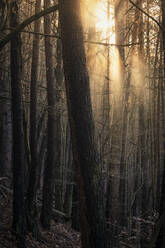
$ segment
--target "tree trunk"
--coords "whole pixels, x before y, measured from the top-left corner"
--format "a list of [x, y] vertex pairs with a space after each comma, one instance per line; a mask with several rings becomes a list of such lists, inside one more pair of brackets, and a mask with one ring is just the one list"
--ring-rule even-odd
[[101, 181], [101, 168], [98, 157], [98, 154], [94, 137], [94, 123], [91, 102], [89, 83], [89, 78], [87, 70], [85, 52], [83, 40], [83, 33], [80, 15], [80, 0], [61, 0], [59, 5], [60, 11], [61, 38], [62, 44], [63, 57], [66, 91], [68, 107], [68, 112], [70, 124], [73, 153], [73, 157], [76, 165], [77, 175], [77, 182], [79, 186], [80, 208], [81, 213], [80, 215], [82, 239], [82, 247], [87, 248], [101, 248], [106, 247], [105, 213], [104, 209], [105, 205], [103, 194], [103, 187]]
[[[48, 124], [47, 122], [48, 130], [47, 156], [46, 164], [44, 173], [43, 196], [43, 202], [41, 216], [41, 222], [43, 227], [47, 229], [50, 229], [50, 225], [52, 209], [53, 205], [54, 182], [55, 173], [56, 159], [56, 148], [57, 144], [56, 135], [56, 120], [55, 97], [55, 80], [53, 64], [53, 51], [52, 42], [51, 38], [47, 37], [45, 37], [45, 50], [46, 66], [47, 88], [48, 110]], [[44, 17], [44, 29], [45, 33], [50, 34], [51, 32], [51, 16], [48, 15]], [[49, 7], [50, 5], [50, 0], [44, 0], [44, 7], [45, 9]]]
[[66, 189], [64, 201], [64, 205], [63, 210], [64, 208], [64, 213], [66, 213], [68, 218], [71, 218], [72, 212], [72, 206], [73, 190], [74, 182], [73, 184], [74, 179], [73, 175], [74, 171], [73, 165], [72, 152], [71, 141], [70, 136], [70, 132], [69, 123], [67, 123], [66, 134], [66, 168], [67, 173], [66, 180]]
[[[62, 127], [61, 129], [62, 121], [62, 115], [61, 106], [63, 106], [61, 95], [63, 86], [63, 82], [62, 53], [62, 51], [61, 42], [59, 38], [57, 41], [56, 56], [56, 66], [55, 70], [56, 86], [56, 91], [55, 95], [56, 99], [56, 131], [55, 129], [56, 142], [57, 146], [56, 147], [56, 158], [55, 177], [55, 206], [57, 210], [63, 211], [63, 201], [62, 172], [63, 161], [62, 150]], [[58, 33], [60, 29], [60, 23]]]
[[9, 58], [5, 55], [9, 52], [9, 46], [6, 46], [2, 51], [0, 54], [0, 69], [1, 67], [0, 75], [0, 79], [1, 83], [0, 88], [0, 119], [1, 123], [0, 124], [1, 128], [0, 147], [0, 170], [1, 176], [7, 176], [11, 178], [12, 176], [12, 131], [11, 110], [11, 96], [10, 83], [9, 74], [8, 69], [9, 71], [10, 62]]
[[[25, 248], [25, 216], [24, 195], [24, 162], [25, 157], [24, 150], [24, 143], [23, 120], [23, 112], [21, 90], [21, 68], [22, 64], [21, 53], [21, 41], [20, 34], [16, 35], [11, 41], [11, 79], [12, 101], [13, 128], [13, 189], [13, 231], [18, 237], [20, 241], [20, 247]], [[11, 11], [10, 24], [12, 28], [18, 25], [18, 14], [17, 1], [13, 1], [11, 4]]]
[[[124, 34], [123, 22], [123, 18], [125, 11], [125, 5], [124, 1], [120, 0], [115, 0], [115, 30], [116, 40], [116, 44], [119, 45], [124, 44], [125, 35]], [[119, 46], [118, 48], [122, 64], [121, 62], [121, 69], [123, 70], [124, 59], [125, 57], [124, 52], [124, 48], [123, 46]], [[123, 71], [122, 72], [123, 74]]]
[[[164, 221], [162, 223], [161, 218], [162, 219], [165, 212], [165, 153], [163, 154], [164, 158], [163, 157], [164, 163], [163, 173], [162, 184], [161, 192], [160, 207], [159, 213], [160, 217], [160, 221], [162, 224], [159, 228], [159, 233], [157, 238], [155, 247], [158, 248], [164, 248], [165, 246], [165, 234], [164, 236], [165, 230], [165, 225]], [[165, 30], [163, 30], [162, 33], [162, 44], [163, 48], [164, 70], [164, 82], [163, 86], [165, 87]], [[161, 0], [162, 14], [162, 27], [165, 27], [165, 0]], [[165, 150], [165, 129], [164, 120], [165, 122], [164, 109], [163, 111], [163, 140], [164, 152]], [[164, 106], [164, 99], [162, 99], [162, 103]]]
[[[39, 39], [40, 39], [39, 35], [35, 34], [34, 36], [33, 43], [32, 57], [31, 78], [30, 99], [30, 145], [31, 159], [31, 163], [29, 175], [29, 183], [27, 191], [27, 224], [28, 230], [34, 234], [37, 238], [39, 232], [37, 222], [36, 196], [37, 191], [38, 179], [38, 174], [37, 141], [37, 108], [37, 81], [38, 77], [39, 57]], [[36, 33], [40, 31], [40, 20], [37, 20], [34, 25], [34, 32]], [[35, 9], [35, 13], [39, 12], [41, 5], [41, 0], [37, 0], [36, 2]]]
[[[131, 73], [132, 73], [129, 69], [128, 73], [128, 77], [126, 82], [125, 83], [124, 95], [123, 120], [122, 126], [121, 141], [121, 145], [120, 166], [120, 177], [119, 192], [120, 210], [120, 214], [121, 224], [126, 225], [127, 225], [128, 215], [128, 211], [127, 207], [128, 203], [127, 204], [128, 198], [128, 172], [127, 174], [128, 169], [128, 165], [126, 159], [126, 147], [128, 131], [128, 119], [130, 110], [130, 106], [129, 102], [131, 85]], [[132, 31], [132, 43], [134, 43], [137, 41], [138, 29], [138, 25], [140, 14], [138, 8], [137, 10], [136, 8], [135, 13], [134, 27]], [[130, 63], [130, 68], [134, 67], [133, 66], [133, 57], [135, 54], [135, 47], [133, 47], [131, 52]], [[138, 0], [137, 2], [138, 6], [141, 0]], [[121, 49], [121, 53], [123, 57], [124, 55]], [[120, 5], [117, 7], [119, 8]]]

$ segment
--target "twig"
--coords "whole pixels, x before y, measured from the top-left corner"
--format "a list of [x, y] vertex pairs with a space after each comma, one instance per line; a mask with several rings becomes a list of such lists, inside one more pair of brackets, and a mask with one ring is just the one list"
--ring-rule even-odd
[[149, 18], [155, 22], [159, 27], [162, 31], [165, 31], [162, 25], [154, 18], [145, 11], [142, 9], [136, 4], [131, 0], [129, 0], [129, 2], [144, 14]]

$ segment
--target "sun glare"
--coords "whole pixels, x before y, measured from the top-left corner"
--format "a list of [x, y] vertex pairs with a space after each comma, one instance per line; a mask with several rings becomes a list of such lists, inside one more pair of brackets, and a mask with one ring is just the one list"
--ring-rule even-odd
[[114, 7], [112, 6], [110, 6], [109, 15], [109, 19], [108, 16], [107, 11], [107, 7], [105, 3], [99, 1], [95, 7], [95, 13], [96, 27], [97, 31], [101, 33], [102, 37], [103, 38], [109, 41], [109, 42], [114, 44], [115, 42], [115, 37], [114, 24], [115, 26], [114, 19]]

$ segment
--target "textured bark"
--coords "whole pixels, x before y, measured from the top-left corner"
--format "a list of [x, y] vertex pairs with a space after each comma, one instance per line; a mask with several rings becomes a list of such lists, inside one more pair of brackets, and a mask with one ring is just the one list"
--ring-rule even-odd
[[[11, 40], [11, 79], [12, 101], [13, 127], [13, 231], [18, 237], [20, 241], [20, 247], [23, 248], [25, 247], [25, 218], [24, 197], [24, 143], [23, 120], [23, 109], [22, 105], [21, 86], [21, 62], [22, 64], [21, 55], [21, 39], [19, 33], [16, 37]], [[17, 2], [13, 0], [11, 7], [11, 14], [10, 24], [13, 28], [18, 25], [18, 15]]]
[[[48, 131], [47, 155], [46, 165], [44, 173], [43, 197], [43, 202], [41, 216], [41, 222], [43, 227], [47, 229], [50, 229], [50, 224], [52, 213], [53, 201], [54, 185], [54, 181], [56, 161], [56, 146], [57, 142], [56, 137], [56, 121], [55, 98], [55, 81], [53, 63], [53, 51], [51, 38], [47, 37], [45, 37], [45, 50], [46, 66], [47, 88], [48, 109], [48, 124], [47, 122]], [[51, 33], [51, 16], [45, 16], [44, 19], [44, 29], [45, 33]], [[44, 7], [45, 9], [49, 7], [50, 5], [50, 0], [44, 0]]]
[[60, 0], [60, 12], [61, 36], [62, 45], [64, 69], [65, 80], [68, 109], [68, 113], [70, 122], [72, 146], [73, 150], [73, 157], [76, 165], [77, 177], [77, 182], [79, 186], [80, 206], [80, 215], [82, 247], [87, 248], [101, 248], [106, 247], [105, 214], [104, 209], [103, 189], [101, 182], [101, 168], [98, 157], [98, 154], [94, 138], [94, 123], [91, 102], [89, 83], [89, 78], [87, 70], [85, 52], [83, 40], [83, 33], [80, 15], [80, 5], [79, 0]]

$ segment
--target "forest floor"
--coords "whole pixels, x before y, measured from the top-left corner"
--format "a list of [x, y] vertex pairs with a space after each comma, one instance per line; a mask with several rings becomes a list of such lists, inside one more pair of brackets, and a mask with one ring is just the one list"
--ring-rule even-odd
[[[51, 227], [51, 231], [41, 231], [42, 241], [38, 241], [30, 234], [27, 235], [27, 248], [81, 248], [80, 233], [72, 229], [69, 223], [58, 223], [53, 220]], [[139, 241], [141, 239], [145, 245], [146, 248], [149, 241], [150, 242], [152, 235], [154, 224], [156, 220], [152, 212], [147, 219], [139, 218], [137, 217], [132, 219], [133, 227], [131, 234], [127, 229], [121, 228], [119, 234], [114, 234], [113, 240], [110, 240], [115, 244], [114, 247], [118, 247], [122, 248], [129, 247], [131, 248], [138, 247]], [[0, 183], [0, 248], [17, 248], [17, 242], [16, 238], [12, 233], [12, 190]]]
[[[72, 229], [71, 228], [68, 224], [61, 224], [53, 222], [52, 225], [51, 231], [47, 232], [42, 232], [42, 236], [44, 237], [44, 241], [36, 241], [32, 236], [31, 234], [27, 235], [27, 248], [76, 248], [80, 248], [80, 233], [77, 232]], [[12, 235], [12, 194], [11, 192], [7, 194], [2, 191], [0, 191], [0, 248], [16, 248], [17, 246], [17, 242], [15, 236]]]

